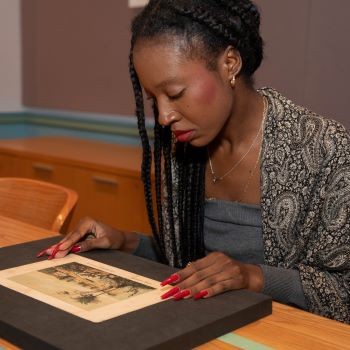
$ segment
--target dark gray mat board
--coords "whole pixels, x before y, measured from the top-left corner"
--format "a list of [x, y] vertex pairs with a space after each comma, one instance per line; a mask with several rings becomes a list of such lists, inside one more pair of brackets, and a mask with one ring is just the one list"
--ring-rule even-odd
[[[4, 287], [0, 285], [0, 336], [24, 349], [113, 349], [127, 350], [150, 349], [189, 349], [204, 343], [265, 316], [271, 313], [272, 307], [271, 298], [244, 290], [225, 293], [216, 297], [195, 301], [191, 299], [178, 301], [170, 300], [115, 318], [99, 323], [93, 323], [72, 315], [46, 304]], [[176, 270], [167, 266], [117, 251], [110, 251], [100, 250], [81, 254], [86, 257], [157, 280], [163, 280]], [[36, 253], [57, 241], [57, 237], [8, 247], [0, 248], [0, 270], [35, 262], [37, 262]]]

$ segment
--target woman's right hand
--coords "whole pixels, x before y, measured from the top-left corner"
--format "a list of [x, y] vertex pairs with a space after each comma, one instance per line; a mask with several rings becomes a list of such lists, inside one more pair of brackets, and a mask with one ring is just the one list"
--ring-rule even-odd
[[89, 217], [85, 217], [80, 221], [75, 229], [69, 233], [58, 243], [44, 250], [37, 255], [38, 258], [44, 255], [48, 255], [48, 259], [59, 258], [66, 256], [68, 253], [73, 252], [73, 253], [82, 252], [98, 248], [103, 249], [119, 249], [124, 245], [126, 238], [124, 233]]

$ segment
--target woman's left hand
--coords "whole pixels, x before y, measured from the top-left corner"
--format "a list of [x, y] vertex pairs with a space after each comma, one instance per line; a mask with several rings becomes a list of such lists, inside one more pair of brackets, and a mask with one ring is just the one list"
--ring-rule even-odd
[[263, 276], [261, 268], [257, 265], [245, 264], [233, 259], [221, 252], [213, 252], [203, 258], [196, 261], [192, 262], [185, 268], [172, 275], [161, 283], [163, 286], [170, 283], [176, 283], [173, 288], [166, 293], [162, 295], [163, 300], [172, 296], [176, 300], [193, 297], [194, 299], [207, 298], [230, 290], [247, 289], [256, 292], [261, 292], [263, 285]]

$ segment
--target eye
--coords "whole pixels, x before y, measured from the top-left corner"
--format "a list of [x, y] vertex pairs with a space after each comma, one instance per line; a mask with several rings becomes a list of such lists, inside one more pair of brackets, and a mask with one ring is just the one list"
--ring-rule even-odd
[[186, 89], [181, 90], [179, 93], [178, 93], [174, 95], [168, 95], [168, 99], [170, 100], [174, 100], [178, 99], [182, 97]]

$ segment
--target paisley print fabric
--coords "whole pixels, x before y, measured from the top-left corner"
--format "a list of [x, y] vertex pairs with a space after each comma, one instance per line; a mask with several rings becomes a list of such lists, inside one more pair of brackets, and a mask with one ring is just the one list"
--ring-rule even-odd
[[265, 127], [261, 168], [262, 180], [262, 200], [261, 198], [265, 262], [269, 265], [299, 270], [303, 288], [308, 304], [309, 311], [350, 324], [350, 138], [343, 126], [334, 121], [323, 118], [301, 107], [297, 106], [273, 89], [264, 88], [259, 91], [268, 98], [269, 104], [268, 116]]
[[[261, 172], [261, 202], [265, 264], [287, 269], [295, 269], [299, 271], [309, 311], [350, 324], [350, 138], [343, 126], [336, 122], [319, 116], [302, 107], [296, 105], [273, 89], [263, 88], [258, 91], [268, 99], [268, 112], [265, 124], [262, 149]], [[171, 263], [177, 250], [178, 242], [166, 242], [167, 254]], [[176, 176], [176, 162], [174, 158], [172, 163], [173, 175], [173, 199], [175, 203], [178, 183]], [[177, 239], [179, 236], [178, 228], [175, 228]], [[167, 217], [164, 221], [167, 227]]]

